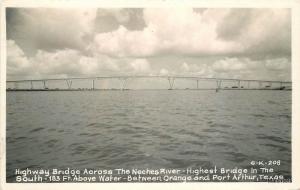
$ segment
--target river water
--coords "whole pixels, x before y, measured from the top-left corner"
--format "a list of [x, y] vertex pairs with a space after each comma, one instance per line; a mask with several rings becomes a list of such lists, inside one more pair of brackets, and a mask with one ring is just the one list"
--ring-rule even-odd
[[16, 168], [126, 168], [169, 168], [206, 167], [217, 166], [229, 168], [238, 167], [249, 168], [250, 161], [265, 160], [281, 160], [281, 165], [277, 169], [278, 173], [290, 177], [291, 173], [291, 91], [230, 90], [217, 92], [210, 90], [144, 90], [108, 91], [58, 91], [24, 92], [7, 92], [7, 131], [6, 135], [7, 147], [7, 160], [6, 169], [8, 182], [14, 181], [14, 172]]

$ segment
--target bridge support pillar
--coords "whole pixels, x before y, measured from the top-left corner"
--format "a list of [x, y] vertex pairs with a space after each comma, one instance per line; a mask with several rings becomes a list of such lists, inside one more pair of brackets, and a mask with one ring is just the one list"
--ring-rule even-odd
[[239, 80], [238, 79], [237, 84], [238, 88], [242, 87], [240, 85], [241, 81]]
[[31, 89], [33, 89], [33, 81], [30, 81]]
[[216, 91], [220, 90], [222, 86], [222, 80], [216, 80]]
[[71, 89], [72, 85], [72, 80], [66, 80], [68, 88], [69, 89]]
[[197, 89], [199, 89], [199, 80], [195, 81], [197, 82]]
[[248, 81], [247, 86], [248, 89], [250, 89], [250, 81]]
[[46, 79], [45, 81], [44, 79], [43, 84], [44, 89], [46, 89], [47, 88], [46, 83]]
[[95, 79], [93, 79], [92, 82], [92, 90], [95, 90]]
[[262, 82], [260, 80], [258, 83], [259, 85], [260, 90], [262, 87]]
[[126, 86], [126, 83], [127, 79], [125, 78], [122, 78], [118, 80], [121, 80], [120, 89], [120, 90], [124, 90]]
[[169, 90], [172, 90], [173, 88], [175, 79], [171, 77], [168, 77], [169, 85]]
[[18, 89], [18, 83], [16, 81], [14, 84], [14, 88], [17, 89]]

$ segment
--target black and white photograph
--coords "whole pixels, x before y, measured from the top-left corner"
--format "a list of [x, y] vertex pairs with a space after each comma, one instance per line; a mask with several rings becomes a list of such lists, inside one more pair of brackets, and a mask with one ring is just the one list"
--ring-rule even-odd
[[5, 32], [5, 41], [1, 41], [5, 48], [5, 68], [5, 80], [1, 84], [6, 98], [5, 115], [5, 183], [13, 184], [20, 183], [94, 183], [98, 184], [111, 183], [197, 183], [247, 182], [275, 184], [294, 183], [292, 159], [292, 115], [294, 83], [292, 79], [292, 23], [292, 8], [286, 7], [198, 7], [182, 6], [142, 7], [11, 7], [4, 7], [5, 28], [0, 29]]

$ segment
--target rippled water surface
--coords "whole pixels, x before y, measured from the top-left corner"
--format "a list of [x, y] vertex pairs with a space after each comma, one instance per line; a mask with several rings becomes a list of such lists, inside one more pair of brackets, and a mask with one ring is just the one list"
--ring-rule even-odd
[[181, 168], [205, 166], [240, 167], [249, 167], [250, 160], [281, 160], [280, 174], [291, 175], [291, 92], [285, 91], [254, 91], [248, 90], [222, 91], [218, 93], [208, 90], [132, 90], [130, 91], [75, 91], [31, 92], [7, 92], [7, 176], [12, 176], [15, 168], [63, 168], [67, 167], [78, 168], [160, 168]]

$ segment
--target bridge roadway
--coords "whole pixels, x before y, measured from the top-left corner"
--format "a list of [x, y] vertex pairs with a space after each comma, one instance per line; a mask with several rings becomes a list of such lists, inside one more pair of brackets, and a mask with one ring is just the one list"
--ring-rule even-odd
[[86, 77], [81, 77], [61, 78], [39, 79], [14, 80], [8, 80], [6, 84], [13, 83], [15, 87], [14, 89], [18, 89], [18, 83], [30, 83], [31, 88], [29, 89], [34, 89], [33, 83], [40, 82], [43, 84], [43, 89], [48, 89], [46, 83], [52, 81], [66, 81], [67, 89], [71, 90], [73, 81], [80, 80], [91, 80], [92, 84], [91, 89], [95, 90], [95, 80], [112, 79], [117, 79], [121, 82], [120, 86], [120, 90], [125, 89], [127, 79], [137, 79], [158, 78], [167, 79], [169, 83], [169, 90], [173, 89], [174, 85], [175, 79], [180, 79], [191, 80], [196, 81], [196, 86], [199, 90], [199, 81], [216, 81], [216, 89], [222, 89], [222, 82], [235, 82], [236, 86], [233, 87], [237, 89], [245, 88], [241, 84], [241, 82], [247, 82], [247, 88], [250, 89], [250, 83], [257, 83], [259, 87], [257, 88], [260, 89], [265, 88], [261, 85], [266, 84], [268, 88], [272, 88], [272, 84], [279, 84], [279, 88], [286, 87], [286, 86], [291, 87], [292, 81], [282, 81], [262, 80], [244, 79], [222, 78], [212, 78], [193, 76], [184, 76], [176, 75], [172, 76], [160, 75], [123, 75], [121, 76], [108, 76]]

